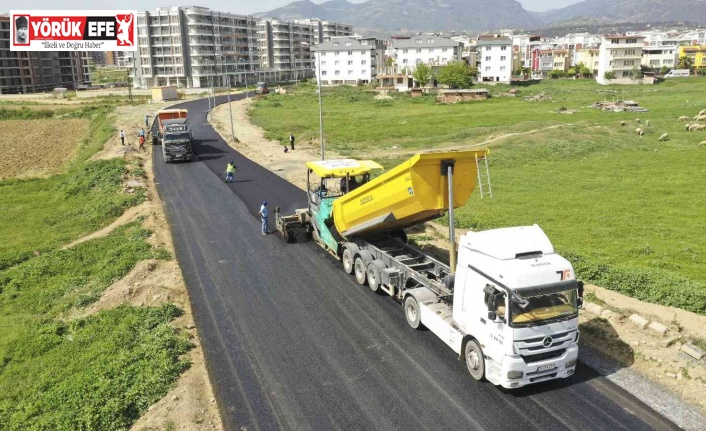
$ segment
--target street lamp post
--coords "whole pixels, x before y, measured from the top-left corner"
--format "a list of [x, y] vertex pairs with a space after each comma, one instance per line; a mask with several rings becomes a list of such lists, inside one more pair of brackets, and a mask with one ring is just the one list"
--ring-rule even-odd
[[[234, 127], [232, 111], [230, 95], [231, 86], [230, 79], [230, 75], [225, 64], [223, 57], [221, 57], [222, 65], [224, 68], [226, 76], [226, 83], [228, 87], [227, 98], [228, 105], [229, 109], [230, 120], [231, 126], [232, 138], [234, 143], [238, 142], [238, 140], [235, 136], [234, 131]], [[214, 101], [215, 104], [215, 98]]]
[[320, 50], [317, 50], [317, 54], [318, 87], [319, 110], [320, 122], [320, 133], [321, 155], [321, 159], [323, 160], [325, 159], [324, 146], [324, 140], [323, 117], [322, 103], [321, 80], [321, 69], [320, 54]]
[[[247, 69], [245, 63], [244, 65], [244, 76], [245, 90], [246, 98], [250, 97], [249, 96], [248, 92], [247, 75]], [[238, 57], [238, 62], [248, 63], [247, 62], [247, 60], [239, 58]]]

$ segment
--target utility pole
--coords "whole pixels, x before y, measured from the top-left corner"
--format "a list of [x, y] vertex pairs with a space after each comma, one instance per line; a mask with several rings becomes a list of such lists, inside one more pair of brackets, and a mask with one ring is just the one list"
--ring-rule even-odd
[[132, 85], [129, 68], [127, 71], [126, 69], [126, 79], [128, 86], [128, 91], [129, 101], [131, 102], [133, 101], [132, 94]]

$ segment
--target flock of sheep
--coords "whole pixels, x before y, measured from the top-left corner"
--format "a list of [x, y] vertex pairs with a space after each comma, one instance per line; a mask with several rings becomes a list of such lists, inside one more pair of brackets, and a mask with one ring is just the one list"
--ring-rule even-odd
[[[686, 131], [706, 130], [706, 124], [693, 123], [691, 124], [686, 124]], [[706, 121], [706, 109], [702, 109], [697, 115], [693, 117], [693, 121]], [[645, 130], [641, 127], [635, 128], [635, 133], [640, 136], [644, 136]], [[664, 133], [657, 139], [660, 141], [666, 141], [669, 137], [668, 133]], [[678, 121], [682, 122], [686, 122], [690, 121], [690, 117], [686, 116], [679, 116]], [[699, 147], [706, 146], [706, 139], [705, 141], [701, 141], [698, 145]], [[619, 125], [623, 126], [627, 125], [626, 121], [621, 121]], [[650, 126], [649, 120], [645, 120], [645, 126]], [[635, 123], [642, 124], [641, 120], [637, 118]]]

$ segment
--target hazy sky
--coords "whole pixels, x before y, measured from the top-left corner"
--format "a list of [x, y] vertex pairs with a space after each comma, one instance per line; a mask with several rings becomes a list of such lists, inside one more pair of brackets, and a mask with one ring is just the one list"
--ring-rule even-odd
[[[23, 0], [11, 5], [9, 1], [3, 4], [1, 12], [8, 12], [12, 9], [20, 10], [57, 9], [95, 9], [99, 10], [108, 9], [125, 9], [150, 10], [160, 6], [191, 5], [197, 5], [220, 11], [245, 14], [267, 11], [289, 4], [293, 0], [263, 0], [251, 1], [237, 0], [233, 2], [225, 2], [221, 0], [122, 0], [118, 3], [114, 0], [65, 0], [58, 2], [54, 0]], [[576, 3], [582, 0], [518, 0], [526, 9], [534, 11], [543, 11], [561, 7]], [[362, 3], [367, 0], [347, 0], [353, 3]], [[323, 3], [325, 0], [314, 0], [314, 3]]]

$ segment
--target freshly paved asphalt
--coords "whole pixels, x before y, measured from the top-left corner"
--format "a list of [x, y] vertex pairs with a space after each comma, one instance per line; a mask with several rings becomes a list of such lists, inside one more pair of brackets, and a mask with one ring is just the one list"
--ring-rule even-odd
[[[473, 381], [455, 354], [429, 331], [415, 331], [407, 325], [400, 305], [391, 298], [373, 293], [340, 270], [340, 263], [311, 243], [285, 244], [276, 234], [262, 236], [256, 215], [262, 200], [268, 200], [270, 210], [279, 205], [285, 213], [305, 205], [305, 193], [231, 149], [205, 121], [207, 102], [203, 100], [182, 104], [189, 109], [198, 159], [190, 163], [165, 164], [157, 146], [153, 158], [158, 191], [164, 203], [174, 239], [177, 258], [182, 269], [224, 425], [227, 430], [461, 430], [624, 430], [679, 429], [673, 424], [621, 389], [581, 364], [575, 377], [532, 386], [515, 391], [503, 391], [491, 385]], [[227, 161], [234, 159], [238, 168], [233, 184], [225, 184], [222, 179]]]

